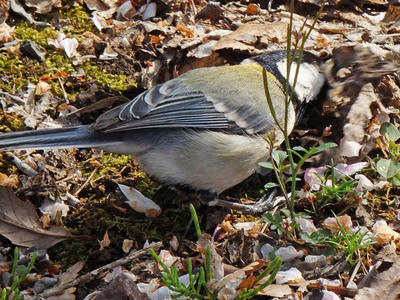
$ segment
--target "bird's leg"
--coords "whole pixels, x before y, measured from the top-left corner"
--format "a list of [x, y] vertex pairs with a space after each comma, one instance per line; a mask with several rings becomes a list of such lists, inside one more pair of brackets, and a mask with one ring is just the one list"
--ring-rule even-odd
[[[218, 199], [214, 194], [208, 193], [208, 195], [203, 195], [209, 198], [208, 199], [207, 204], [210, 206], [219, 206], [231, 209], [239, 210], [247, 214], [258, 215], [273, 209], [277, 205], [277, 201], [272, 201], [279, 198], [276, 197], [276, 188], [269, 195], [265, 195], [260, 198], [255, 204], [250, 205], [244, 204]], [[208, 198], [202, 198], [203, 201]], [[209, 197], [213, 195], [212, 199]]]

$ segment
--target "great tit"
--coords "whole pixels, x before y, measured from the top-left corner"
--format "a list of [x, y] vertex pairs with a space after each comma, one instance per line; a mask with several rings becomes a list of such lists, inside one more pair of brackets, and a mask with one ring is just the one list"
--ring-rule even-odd
[[[244, 60], [240, 65], [208, 67], [191, 70], [176, 78], [155, 86], [139, 95], [129, 102], [114, 108], [102, 114], [93, 124], [74, 127], [15, 132], [0, 135], [0, 150], [80, 148], [94, 147], [117, 153], [133, 155], [147, 174], [164, 184], [182, 186], [199, 191], [207, 191], [216, 195], [246, 179], [258, 169], [258, 162], [268, 160], [269, 152], [268, 136], [275, 131], [277, 141], [282, 142], [283, 138], [271, 114], [266, 96], [263, 74], [267, 74], [267, 84], [277, 119], [283, 127], [286, 74], [286, 51], [274, 51]], [[294, 98], [289, 107], [289, 119], [288, 130], [291, 131], [296, 121], [296, 112], [307, 103], [316, 97], [325, 81], [320, 69], [319, 59], [310, 53], [304, 51], [297, 82], [294, 88]], [[289, 84], [293, 83], [295, 64], [293, 64]]]

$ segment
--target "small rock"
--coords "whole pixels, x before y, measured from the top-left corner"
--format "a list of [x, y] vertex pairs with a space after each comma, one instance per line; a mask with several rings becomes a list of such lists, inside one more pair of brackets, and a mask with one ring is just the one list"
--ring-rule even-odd
[[8, 287], [9, 285], [10, 280], [11, 276], [11, 273], [6, 271], [1, 274], [1, 281], [2, 287]]
[[55, 286], [53, 285], [57, 284], [58, 280], [57, 278], [49, 277], [43, 277], [36, 282], [35, 283], [33, 289], [36, 295], [37, 294], [38, 294], [49, 288]]
[[41, 46], [34, 42], [29, 40], [27, 40], [23, 42], [20, 48], [21, 51], [24, 55], [42, 62], [45, 60], [46, 51]]

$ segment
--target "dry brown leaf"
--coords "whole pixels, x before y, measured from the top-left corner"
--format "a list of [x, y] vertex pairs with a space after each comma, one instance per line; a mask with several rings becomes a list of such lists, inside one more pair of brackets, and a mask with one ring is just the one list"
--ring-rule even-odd
[[208, 3], [196, 14], [195, 18], [198, 19], [208, 19], [214, 21], [216, 21], [222, 18], [223, 18], [223, 13], [224, 11], [218, 3], [214, 2], [210, 3]]
[[222, 258], [216, 251], [214, 242], [211, 236], [207, 234], [203, 234], [200, 238], [197, 243], [197, 247], [198, 251], [202, 254], [203, 257], [205, 257], [205, 253], [207, 248], [211, 249], [210, 250], [211, 256], [211, 269], [214, 275], [214, 278], [217, 280], [221, 279], [224, 275], [224, 271], [222, 262]]
[[52, 9], [56, 7], [58, 8], [61, 7], [61, 0], [25, 0], [25, 4], [26, 6], [35, 8], [35, 12], [41, 14], [45, 14], [51, 12]]
[[90, 10], [100, 11], [104, 11], [109, 9], [110, 7], [110, 3], [107, 3], [110, 1], [104, 0], [84, 0], [85, 3]]
[[259, 24], [247, 23], [242, 25], [236, 30], [230, 34], [223, 36], [216, 44], [213, 49], [215, 51], [226, 49], [229, 49], [241, 51], [246, 51], [252, 54], [259, 54], [261, 51], [255, 48], [257, 42], [262, 41], [266, 43], [273, 41], [275, 43], [280, 43], [286, 41], [286, 36], [287, 24], [283, 22], [274, 22], [276, 23], [263, 24]]
[[137, 190], [131, 187], [122, 184], [118, 184], [121, 191], [127, 199], [129, 201], [126, 201], [131, 208], [138, 212], [145, 213], [147, 217], [155, 218], [161, 214], [161, 208], [154, 202], [150, 199], [146, 197], [141, 193]]
[[127, 254], [133, 246], [133, 241], [129, 239], [124, 239], [123, 242], [122, 246], [122, 250]]
[[400, 291], [400, 262], [396, 262], [388, 269], [385, 268], [385, 271], [372, 276], [372, 278], [368, 283], [368, 287], [364, 287], [359, 289], [358, 293], [355, 298], [357, 300], [366, 300], [377, 299], [394, 300], [399, 299]]
[[187, 38], [192, 38], [194, 37], [194, 33], [192, 29], [188, 28], [186, 25], [182, 24], [178, 24], [176, 27], [176, 30], [181, 33], [181, 34]]
[[254, 285], [256, 281], [256, 276], [251, 275], [244, 279], [243, 279], [239, 285], [239, 289], [243, 289], [246, 288], [247, 290], [251, 289]]
[[41, 219], [39, 219], [42, 224], [42, 228], [44, 229], [48, 229], [50, 227], [51, 219], [49, 214], [48, 213], [44, 213], [40, 218]]
[[385, 16], [383, 20], [383, 22], [398, 22], [400, 19], [400, 7], [395, 6], [391, 5], [390, 5], [387, 10]]
[[100, 248], [99, 250], [101, 251], [105, 250], [103, 249], [109, 246], [111, 242], [109, 238], [108, 230], [107, 229], [104, 235], [102, 240], [100, 242], [98, 239], [99, 246], [100, 244]]
[[377, 246], [381, 246], [390, 242], [390, 241], [394, 241], [400, 239], [400, 234], [392, 229], [386, 222], [386, 221], [379, 220], [374, 224], [372, 228], [376, 243]]
[[345, 231], [349, 230], [352, 226], [352, 221], [350, 216], [346, 215], [341, 215], [343, 216], [338, 216], [335, 218], [333, 217], [327, 218], [323, 221], [322, 226], [322, 227], [331, 231], [335, 233], [340, 231], [341, 229], [339, 225], [340, 224]]
[[293, 291], [291, 287], [289, 285], [285, 284], [278, 285], [276, 284], [269, 284], [268, 286], [263, 289], [259, 292], [259, 295], [265, 295], [270, 297], [274, 297], [281, 298], [287, 296], [288, 296], [293, 293]]
[[[59, 290], [59, 288], [77, 278], [77, 277], [84, 266], [85, 262], [84, 261], [80, 261], [69, 267], [65, 272], [60, 275], [60, 280], [58, 284], [53, 288], [46, 291], [47, 292], [51, 293], [52, 290]], [[55, 296], [51, 296], [46, 298], [48, 300], [75, 300], [75, 297], [76, 298], [74, 294], [76, 290], [76, 287], [72, 287], [67, 289], [66, 289], [59, 293]]]
[[51, 226], [47, 231], [43, 229], [36, 212], [36, 208], [28, 201], [23, 201], [18, 198], [10, 188], [0, 187], [0, 205], [1, 209], [0, 214], [0, 233], [11, 241], [13, 244], [26, 247], [35, 247], [41, 249], [46, 249], [65, 239], [72, 238], [82, 238], [82, 236], [75, 236], [71, 234], [62, 227]]
[[6, 174], [2, 173], [0, 173], [0, 186], [10, 186], [17, 185], [19, 183], [18, 176], [14, 174], [15, 175], [7, 176]]
[[209, 281], [207, 285], [209, 289], [213, 290], [214, 291], [220, 290], [226, 286], [231, 285], [232, 282], [237, 282], [245, 278], [250, 274], [251, 274], [255, 271], [264, 267], [269, 264], [265, 261], [261, 260], [258, 260], [238, 270], [230, 274], [229, 274], [218, 280], [213, 279]]
[[319, 48], [326, 48], [330, 46], [330, 41], [325, 38], [325, 37], [321, 35], [317, 37], [316, 42], [316, 46]]
[[257, 4], [251, 3], [247, 6], [245, 14], [246, 13], [248, 15], [256, 15], [260, 13], [260, 8]]

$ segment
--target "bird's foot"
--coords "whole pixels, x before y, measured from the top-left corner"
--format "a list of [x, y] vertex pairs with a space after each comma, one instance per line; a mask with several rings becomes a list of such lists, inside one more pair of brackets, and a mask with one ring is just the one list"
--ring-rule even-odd
[[256, 203], [251, 205], [232, 202], [215, 198], [207, 203], [210, 206], [219, 206], [231, 209], [239, 210], [246, 214], [257, 215], [261, 214], [267, 211], [271, 210], [282, 201], [282, 197], [276, 197], [276, 190], [273, 190], [269, 195], [265, 195], [260, 198]]

